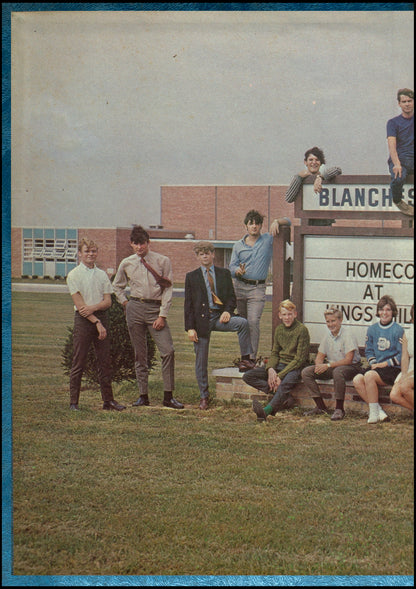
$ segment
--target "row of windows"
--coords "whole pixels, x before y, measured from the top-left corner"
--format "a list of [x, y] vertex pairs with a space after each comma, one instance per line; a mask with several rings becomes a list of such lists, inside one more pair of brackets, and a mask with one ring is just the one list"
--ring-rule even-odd
[[77, 239], [63, 239], [23, 238], [23, 261], [27, 262], [35, 260], [40, 261], [46, 260], [49, 261], [77, 261]]
[[76, 229], [47, 228], [23, 228], [23, 247], [22, 274], [31, 276], [35, 275], [40, 276], [60, 276], [65, 277], [71, 269], [75, 267], [77, 262], [77, 249], [78, 233]]

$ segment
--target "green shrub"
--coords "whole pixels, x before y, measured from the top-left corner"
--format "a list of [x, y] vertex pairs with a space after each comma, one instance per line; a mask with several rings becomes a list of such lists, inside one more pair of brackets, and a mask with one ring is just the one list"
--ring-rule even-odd
[[[136, 381], [136, 376], [134, 362], [134, 351], [130, 340], [123, 307], [117, 300], [114, 294], [112, 294], [112, 305], [107, 311], [109, 322], [108, 336], [111, 342], [112, 382], [132, 381]], [[73, 354], [73, 327], [67, 327], [68, 333], [62, 352], [62, 364], [64, 368], [64, 373], [69, 376], [72, 364]], [[91, 345], [88, 355], [86, 367], [85, 366], [83, 377], [89, 384], [98, 384], [97, 364], [93, 345]], [[155, 363], [155, 344], [153, 339], [147, 331], [148, 366], [151, 371]]]

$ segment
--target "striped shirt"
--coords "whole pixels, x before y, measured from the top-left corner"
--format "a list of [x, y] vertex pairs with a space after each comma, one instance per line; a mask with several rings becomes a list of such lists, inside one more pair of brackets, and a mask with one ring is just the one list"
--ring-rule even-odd
[[[290, 203], [294, 201], [302, 186], [305, 178], [295, 174], [286, 192], [285, 200]], [[320, 171], [323, 180], [328, 181], [339, 175], [343, 173], [340, 167], [336, 166], [331, 167], [321, 166]]]

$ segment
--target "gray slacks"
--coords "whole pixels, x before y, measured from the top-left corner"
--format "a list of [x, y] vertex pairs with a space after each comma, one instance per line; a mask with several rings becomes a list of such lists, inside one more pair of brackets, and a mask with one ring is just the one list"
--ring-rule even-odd
[[174, 351], [173, 342], [167, 321], [165, 319], [165, 327], [158, 331], [153, 328], [153, 324], [159, 315], [160, 306], [156, 303], [150, 303], [132, 300], [130, 299], [126, 306], [126, 320], [131, 341], [134, 349], [135, 359], [135, 368], [138, 387], [141, 395], [148, 394], [148, 379], [149, 371], [147, 359], [147, 338], [146, 333], [149, 331], [160, 353], [162, 369], [162, 375], [164, 386], [164, 391], [173, 391], [174, 387]]

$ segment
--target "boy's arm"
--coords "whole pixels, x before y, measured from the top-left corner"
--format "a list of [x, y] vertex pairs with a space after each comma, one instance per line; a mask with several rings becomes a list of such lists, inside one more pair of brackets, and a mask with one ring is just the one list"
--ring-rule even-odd
[[277, 327], [275, 331], [273, 345], [270, 358], [268, 364], [267, 368], [271, 368], [276, 369], [280, 361], [280, 356], [281, 346], [279, 342], [278, 334]]
[[237, 243], [235, 243], [232, 249], [232, 253], [231, 258], [229, 265], [229, 269], [232, 276], [235, 276], [236, 270], [238, 270], [240, 266], [239, 257], [239, 252], [238, 254], [239, 249]]
[[288, 203], [294, 202], [295, 199], [299, 191], [303, 184], [304, 179], [305, 178], [298, 174], [293, 177], [291, 182], [286, 192], [285, 199]]
[[[72, 296], [75, 305], [80, 314], [84, 317], [89, 318], [89, 316], [98, 311], [102, 311], [106, 310], [111, 306], [112, 302], [111, 298], [111, 294], [105, 293], [101, 302], [97, 304], [93, 305], [86, 305], [80, 293], [79, 292]], [[77, 298], [78, 304], [74, 301], [74, 296]], [[76, 296], [79, 295], [79, 297]]]
[[[104, 339], [107, 335], [106, 329], [103, 325], [98, 317], [92, 313], [86, 316], [83, 315], [85, 319], [96, 325], [97, 333], [98, 331], [98, 336], [100, 340]], [[72, 299], [79, 313], [81, 308], [87, 308], [81, 294], [78, 292], [71, 295]], [[111, 307], [111, 295], [106, 295], [105, 293], [104, 297], [109, 297], [110, 303]]]
[[119, 303], [124, 305], [129, 301], [124, 291], [128, 283], [128, 278], [125, 272], [123, 262], [122, 262], [119, 267], [113, 282], [113, 290]]
[[307, 362], [309, 357], [310, 341], [310, 337], [309, 332], [305, 326], [301, 331], [298, 338], [296, 353], [295, 358], [290, 362], [285, 367], [278, 375], [281, 380], [291, 371], [298, 370], [304, 366]]

